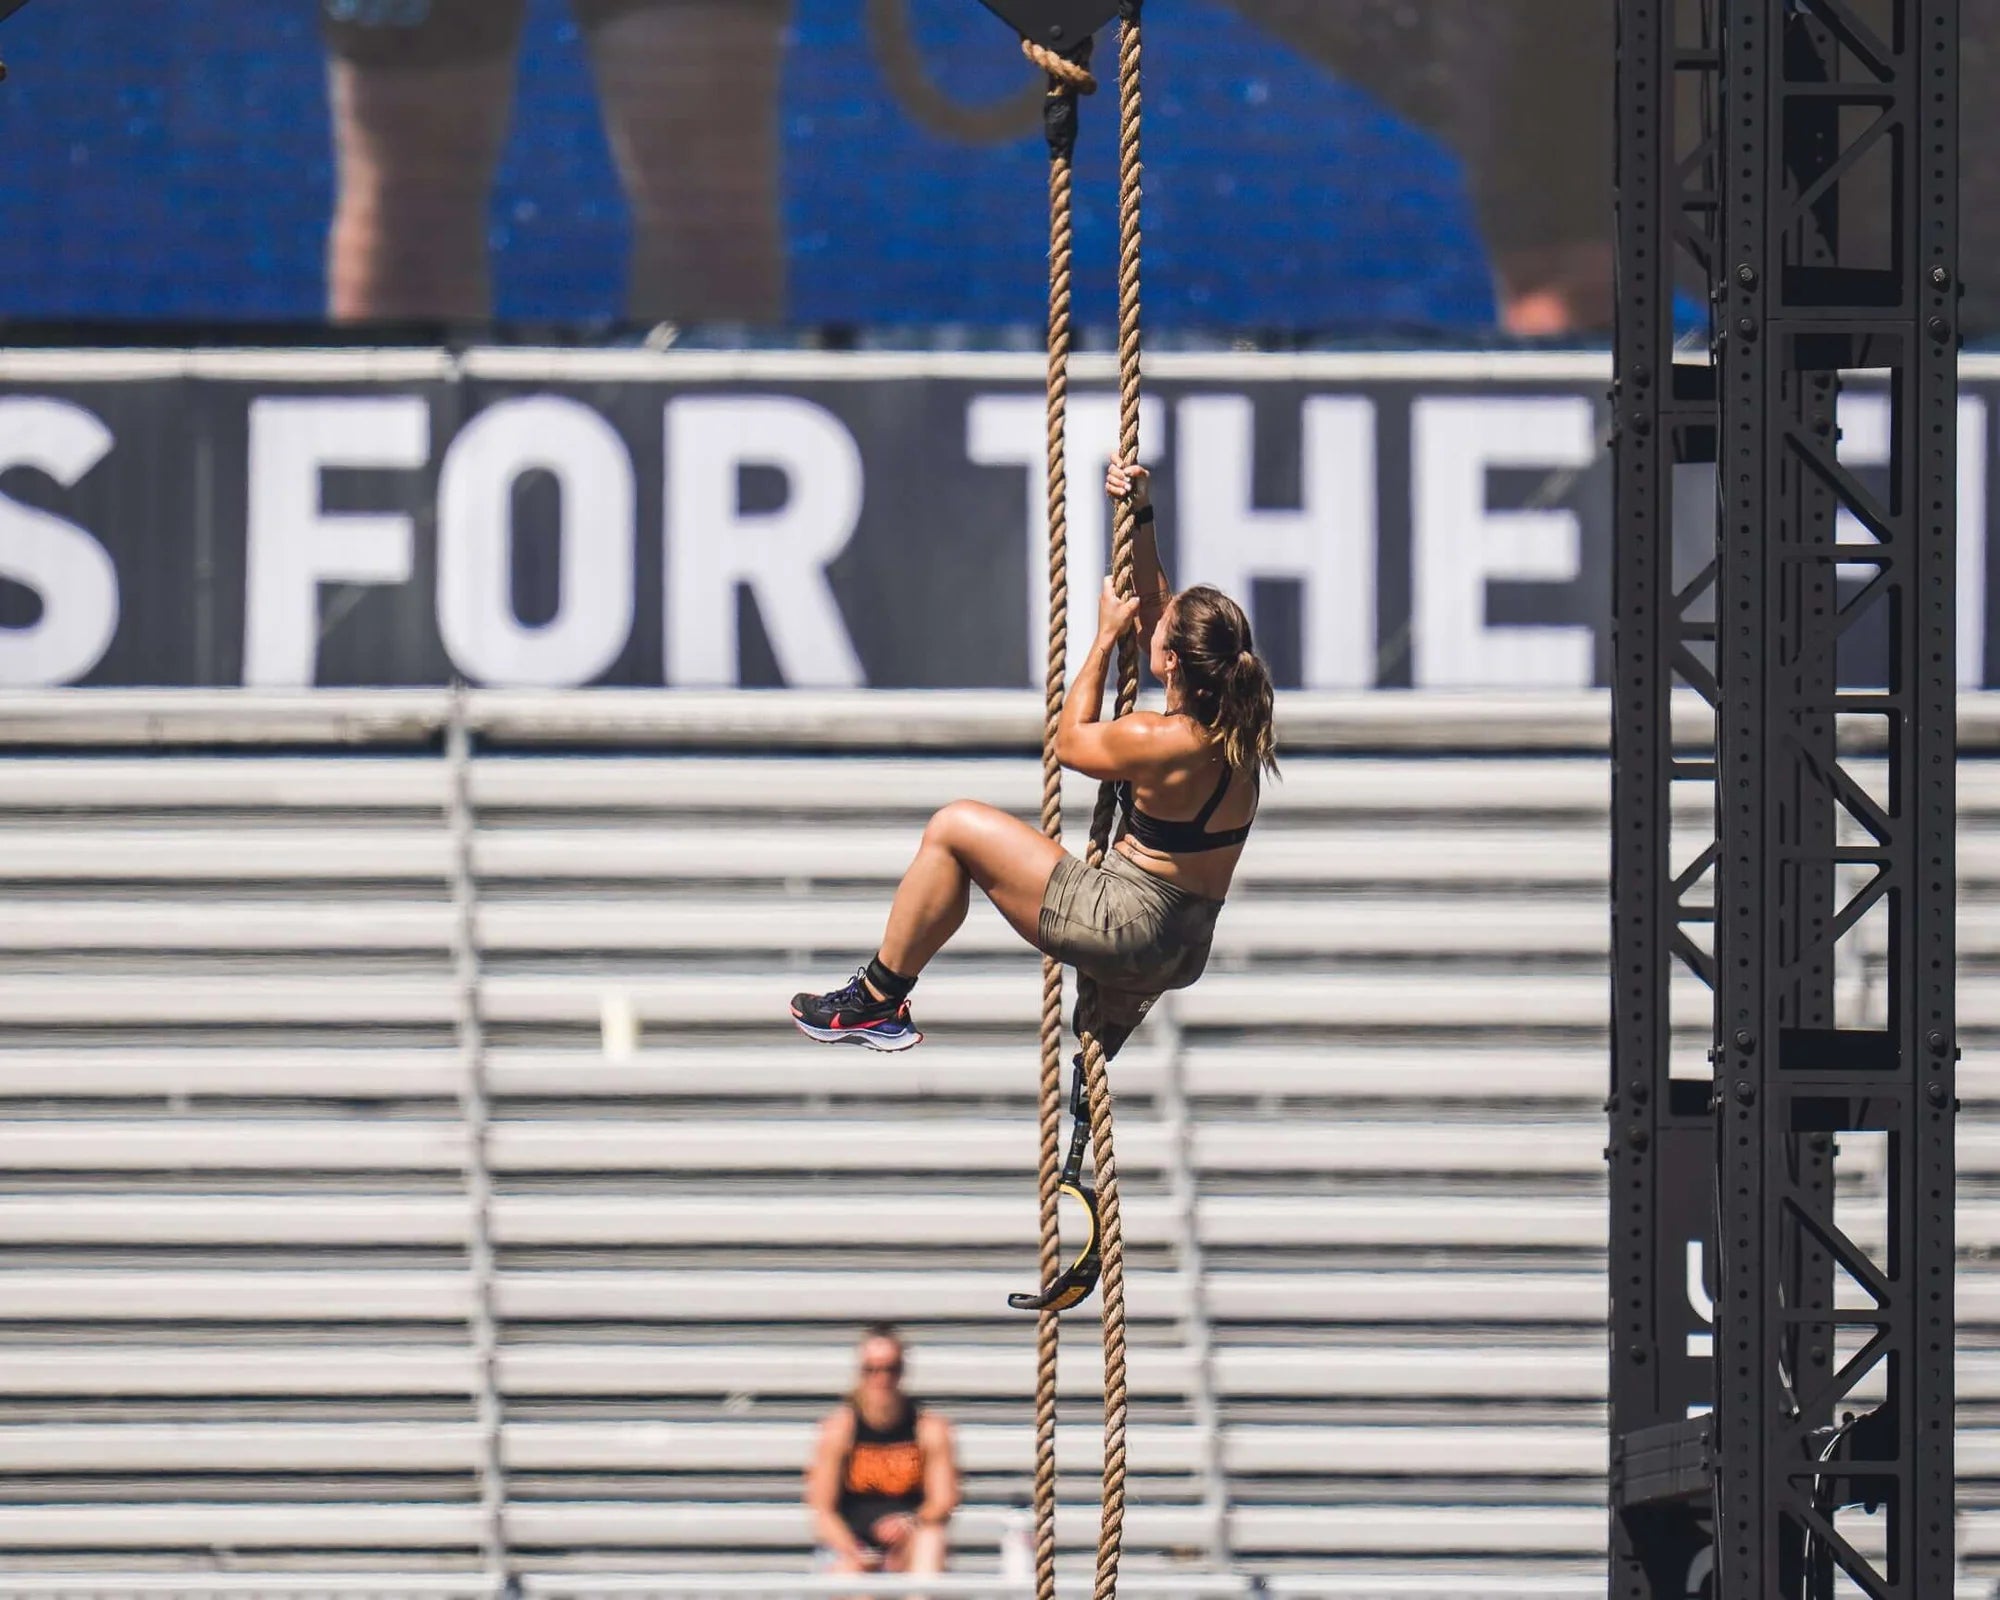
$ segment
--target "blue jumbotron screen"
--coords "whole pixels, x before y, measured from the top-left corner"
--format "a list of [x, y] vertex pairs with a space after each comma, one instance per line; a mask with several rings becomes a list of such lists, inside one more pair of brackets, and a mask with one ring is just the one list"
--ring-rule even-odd
[[[454, 320], [593, 325], [698, 320], [786, 323], [1036, 325], [1044, 291], [1046, 156], [1039, 129], [1038, 84], [1004, 25], [970, 0], [39, 0], [0, 28], [11, 77], [0, 89], [0, 318], [34, 320]], [[1513, 38], [1505, 17], [1533, 0], [1411, 6], [1404, 0], [1155, 0], [1147, 21], [1147, 304], [1155, 328], [1477, 330], [1555, 282], [1557, 319], [1591, 325], [1608, 271], [1606, 175], [1548, 115], [1562, 62]], [[1080, 316], [1110, 320], [1115, 242], [1115, 106], [1108, 34], [1079, 157]], [[1601, 94], [1577, 93], [1586, 128]]]

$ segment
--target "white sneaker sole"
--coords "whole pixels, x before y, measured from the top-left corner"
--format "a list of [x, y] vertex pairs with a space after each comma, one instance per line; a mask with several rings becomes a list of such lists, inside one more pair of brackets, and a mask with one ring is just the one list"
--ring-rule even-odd
[[808, 1037], [822, 1043], [835, 1044], [856, 1044], [879, 1052], [896, 1053], [912, 1048], [923, 1041], [923, 1034], [913, 1029], [899, 1036], [886, 1037], [865, 1029], [825, 1029], [811, 1026], [795, 1015], [793, 1020], [797, 1028]]

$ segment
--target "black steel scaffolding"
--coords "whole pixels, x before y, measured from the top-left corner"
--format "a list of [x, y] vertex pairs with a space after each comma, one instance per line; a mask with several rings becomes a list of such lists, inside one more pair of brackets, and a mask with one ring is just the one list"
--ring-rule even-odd
[[[1712, 901], [1715, 557], [1712, 506], [1717, 417], [1713, 371], [1702, 352], [1676, 361], [1675, 290], [1693, 284], [1697, 297], [1714, 273], [1716, 216], [1715, 74], [1720, 60], [1714, 4], [1688, 0], [1624, 0], [1619, 27], [1619, 324], [1617, 333], [1613, 825], [1613, 991], [1610, 1174], [1611, 1594], [1619, 1600], [1698, 1594], [1711, 1566], [1706, 1412], [1712, 1396], [1705, 1307], [1713, 1262], [1713, 1166], [1706, 1082], [1673, 1075], [1675, 987], [1705, 998], [1713, 987], [1713, 949], [1705, 930]], [[1682, 701], [1683, 741], [1700, 759], [1677, 755], [1674, 700]]]
[[[1711, 1593], [1719, 1600], [1819, 1600], [1840, 1593], [1909, 1600], [1949, 1594], [1952, 1581], [1953, 984], [1957, 263], [1957, 0], [1620, 0], [1618, 416], [1611, 1201], [1611, 1594], [1623, 1600]], [[1675, 963], [1711, 995], [1709, 1068], [1673, 1070]], [[1868, 471], [1841, 451], [1843, 394], [1886, 408], [1887, 465]], [[1675, 284], [1709, 294], [1710, 363], [1672, 359]], [[1671, 688], [1698, 709], [1676, 757]], [[1713, 835], [1688, 789], [1713, 787]], [[1713, 1298], [1713, 1365], [1699, 1312]], [[1695, 493], [1711, 497], [1712, 517], [1689, 516]]]

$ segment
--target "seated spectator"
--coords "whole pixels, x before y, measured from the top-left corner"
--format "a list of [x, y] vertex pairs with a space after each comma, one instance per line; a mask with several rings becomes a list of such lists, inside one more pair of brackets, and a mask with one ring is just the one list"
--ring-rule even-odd
[[859, 1343], [859, 1379], [848, 1399], [824, 1421], [807, 1477], [806, 1502], [813, 1514], [824, 1570], [841, 1574], [882, 1572], [932, 1576], [945, 1570], [948, 1520], [959, 1502], [960, 1485], [949, 1424], [937, 1413], [924, 1410], [902, 1390], [905, 1348], [895, 1329], [880, 1324], [867, 1329]]

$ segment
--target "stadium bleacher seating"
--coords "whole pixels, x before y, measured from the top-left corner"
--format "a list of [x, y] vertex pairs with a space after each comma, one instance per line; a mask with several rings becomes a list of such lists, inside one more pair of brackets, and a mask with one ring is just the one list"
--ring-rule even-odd
[[[849, 1381], [854, 1327], [886, 1316], [910, 1332], [913, 1387], [955, 1419], [968, 1481], [960, 1564], [991, 1573], [1001, 1522], [1029, 1484], [1033, 1327], [1004, 1307], [1032, 1279], [1036, 961], [983, 905], [916, 996], [931, 1043], [901, 1058], [818, 1050], [788, 1033], [786, 997], [864, 956], [925, 814], [959, 794], [1029, 810], [1038, 775], [977, 720], [962, 753], [932, 727], [919, 757], [619, 749], [619, 730], [480, 752], [469, 771], [476, 964], [463, 964], [448, 763], [393, 722], [359, 713], [338, 739], [218, 739], [201, 723], [119, 726], [116, 716], [0, 762], [0, 1238], [0, 1597], [53, 1595], [51, 1573], [186, 1575], [233, 1568], [407, 1575], [406, 1593], [455, 1597], [479, 1557], [481, 1464], [468, 1163], [489, 1169], [509, 1534], [536, 1596], [589, 1600], [603, 1574], [803, 1572], [811, 1555], [798, 1485], [813, 1423]], [[1270, 1574], [1275, 1593], [1570, 1594], [1601, 1569], [1604, 1526], [1602, 1177], [1608, 776], [1601, 756], [1528, 720], [1468, 737], [1454, 706], [1431, 729], [1294, 754], [1268, 801], [1203, 983], [1147, 1026], [1115, 1068], [1133, 1314], [1130, 1569], [1139, 1583], [1209, 1567], [1208, 1508], [1221, 1503], [1230, 1569]], [[2000, 1570], [2000, 1081], [1986, 1056], [2000, 1012], [2000, 762], [1964, 762], [1959, 1476], [1964, 1548], [1975, 1583]], [[1063, 1548], [1080, 1557], [1095, 1535], [1095, 1317], [1075, 1315], [1064, 1345]], [[460, 1102], [475, 1014], [492, 1119], [483, 1144], [469, 1138]], [[1692, 1062], [1705, 1044], [1702, 996], [1677, 985], [1674, 1011]], [[1850, 1016], [1880, 1001], [1873, 951], [1842, 976]], [[627, 1053], [606, 1021], [629, 1013], [642, 1037]], [[1861, 1200], [1882, 1175], [1859, 1158], [1848, 1181]]]

